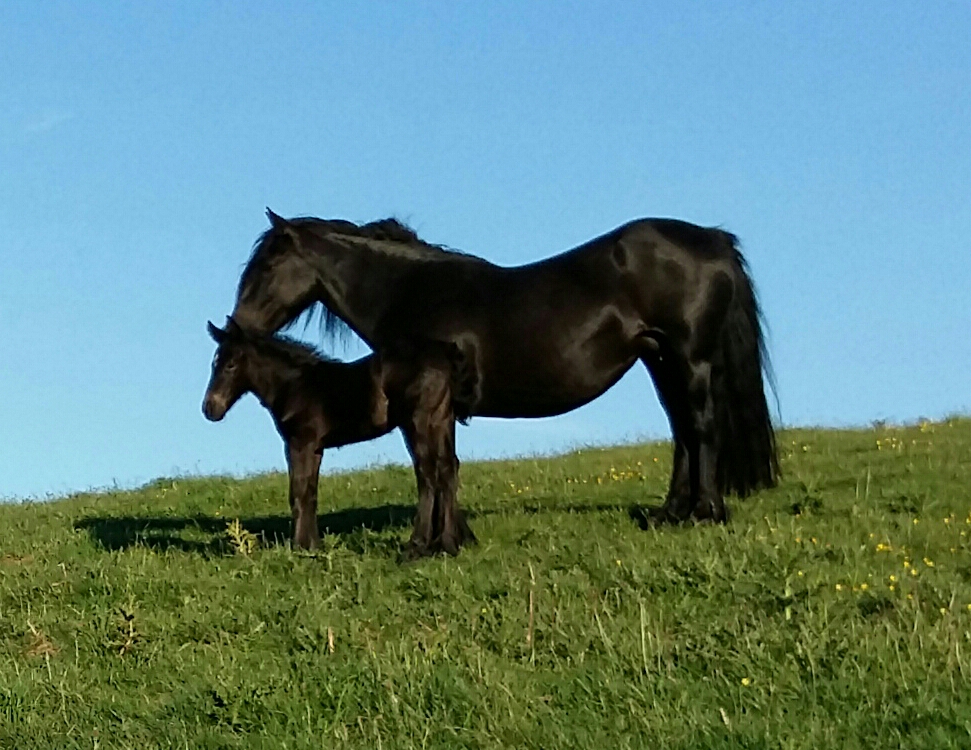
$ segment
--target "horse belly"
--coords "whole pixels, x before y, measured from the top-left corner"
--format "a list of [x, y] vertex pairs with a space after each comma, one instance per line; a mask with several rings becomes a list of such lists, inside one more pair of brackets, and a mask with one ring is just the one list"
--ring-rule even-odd
[[517, 341], [506, 339], [507, 345], [490, 351], [480, 363], [481, 381], [481, 396], [476, 413], [485, 416], [513, 418], [547, 417], [569, 412], [597, 398], [621, 379], [637, 359], [630, 341], [618, 336], [602, 336], [592, 340], [577, 340], [553, 330], [546, 336], [530, 337]]

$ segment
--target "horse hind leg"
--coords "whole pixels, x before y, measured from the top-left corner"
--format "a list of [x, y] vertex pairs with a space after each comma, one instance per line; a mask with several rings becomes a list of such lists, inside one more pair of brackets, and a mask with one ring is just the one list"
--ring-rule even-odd
[[641, 357], [650, 373], [672, 428], [674, 446], [673, 469], [665, 505], [650, 514], [650, 521], [682, 523], [692, 516], [699, 520], [709, 520], [721, 523], [727, 521], [727, 510], [716, 483], [717, 442], [711, 386], [711, 364], [706, 361], [689, 362], [661, 340], [652, 338]]
[[689, 395], [689, 406], [697, 453], [692, 458], [690, 476], [692, 495], [695, 499], [693, 514], [696, 519], [724, 523], [728, 522], [728, 512], [717, 479], [718, 441], [715, 414], [715, 407], [711, 385], [712, 367], [710, 362], [702, 361], [691, 364], [691, 378], [688, 389]]
[[694, 425], [688, 405], [688, 395], [683, 364], [673, 352], [667, 351], [654, 337], [646, 338], [642, 350], [641, 359], [648, 370], [670, 423], [674, 445], [673, 468], [668, 491], [664, 505], [651, 511], [645, 520], [649, 523], [680, 523], [686, 521], [694, 510], [695, 503], [692, 497], [692, 490], [690, 464], [695, 441]]

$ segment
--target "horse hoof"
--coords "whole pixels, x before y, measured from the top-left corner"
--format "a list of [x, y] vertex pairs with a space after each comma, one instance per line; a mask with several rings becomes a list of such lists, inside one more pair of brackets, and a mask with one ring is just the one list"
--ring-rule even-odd
[[724, 505], [716, 505], [709, 503], [699, 503], [695, 508], [692, 515], [698, 525], [724, 525], [728, 523], [729, 517], [728, 507]]
[[461, 545], [460, 540], [455, 536], [451, 534], [443, 534], [437, 541], [436, 547], [447, 554], [454, 557], [458, 555]]
[[474, 533], [465, 521], [463, 519], [459, 526], [457, 537], [459, 546], [476, 545], [478, 541]]
[[644, 530], [669, 525], [679, 525], [684, 523], [685, 519], [681, 519], [670, 512], [667, 505], [656, 507], [634, 506], [630, 509], [629, 514], [632, 519]]
[[311, 538], [305, 538], [301, 539], [294, 539], [292, 542], [292, 548], [300, 550], [311, 551], [317, 549], [319, 546], [319, 539]]
[[455, 530], [441, 534], [428, 546], [431, 554], [445, 553], [453, 557], [457, 556], [463, 546], [475, 544], [476, 540], [470, 530], [467, 536], [462, 530]]
[[404, 548], [401, 555], [401, 562], [405, 563], [412, 562], [428, 557], [433, 556], [435, 553], [431, 546], [411, 540]]

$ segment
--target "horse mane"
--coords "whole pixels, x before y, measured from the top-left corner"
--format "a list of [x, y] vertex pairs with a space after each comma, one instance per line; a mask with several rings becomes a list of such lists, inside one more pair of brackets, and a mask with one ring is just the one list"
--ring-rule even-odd
[[[429, 243], [419, 237], [415, 230], [393, 217], [382, 219], [359, 225], [347, 220], [337, 219], [320, 219], [315, 217], [303, 216], [287, 220], [290, 224], [312, 231], [320, 237], [333, 234], [392, 243], [398, 243], [448, 254], [462, 254], [457, 251]], [[245, 279], [251, 270], [268, 267], [273, 255], [272, 248], [273, 242], [282, 232], [273, 226], [269, 226], [256, 240], [241, 276], [238, 292], [242, 290]]]
[[735, 235], [718, 227], [703, 227], [680, 220], [674, 219], [657, 218], [646, 221], [669, 241], [702, 257], [722, 257], [732, 260], [739, 258], [738, 239]]
[[[322, 238], [332, 234], [353, 240], [363, 240], [367, 246], [393, 256], [419, 261], [426, 260], [430, 261], [451, 259], [457, 257], [474, 257], [453, 248], [428, 242], [420, 237], [415, 230], [395, 217], [390, 217], [358, 225], [347, 220], [326, 220], [313, 217], [298, 217], [288, 221], [293, 225], [312, 232]], [[379, 244], [374, 245], [366, 241], [374, 241]]]
[[[300, 216], [286, 220], [288, 225], [311, 233], [321, 239], [332, 238], [354, 244], [360, 243], [372, 250], [409, 262], [430, 262], [461, 258], [476, 260], [480, 259], [449, 247], [428, 242], [420, 237], [415, 230], [397, 218], [390, 217], [360, 224], [341, 219], [324, 219], [308, 216]], [[285, 230], [278, 226], [270, 226], [257, 239], [241, 274], [237, 290], [237, 300], [252, 277], [269, 273], [280, 248], [287, 247], [289, 243], [277, 244], [277, 240], [285, 236]], [[283, 326], [283, 330], [290, 329], [302, 320], [305, 332], [319, 314], [321, 338], [325, 340], [346, 342], [352, 331], [346, 322], [322, 302], [315, 302]]]

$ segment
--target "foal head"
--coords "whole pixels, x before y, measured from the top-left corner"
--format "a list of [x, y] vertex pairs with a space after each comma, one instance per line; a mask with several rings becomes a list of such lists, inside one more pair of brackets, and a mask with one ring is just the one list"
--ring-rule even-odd
[[239, 398], [252, 388], [249, 351], [252, 347], [246, 336], [233, 319], [229, 318], [225, 329], [220, 329], [209, 321], [208, 326], [209, 334], [218, 345], [212, 366], [212, 373], [205, 395], [202, 407], [203, 414], [211, 421], [220, 421]]

